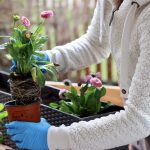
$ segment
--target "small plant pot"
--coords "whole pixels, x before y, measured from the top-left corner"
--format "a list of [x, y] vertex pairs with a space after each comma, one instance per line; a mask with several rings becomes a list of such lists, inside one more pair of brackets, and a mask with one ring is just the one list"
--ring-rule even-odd
[[7, 113], [8, 111], [8, 118], [10, 122], [13, 121], [19, 121], [34, 122], [40, 122], [40, 102], [35, 102], [31, 104], [23, 105], [16, 105], [16, 101], [10, 101], [6, 103], [5, 102], [5, 106]]

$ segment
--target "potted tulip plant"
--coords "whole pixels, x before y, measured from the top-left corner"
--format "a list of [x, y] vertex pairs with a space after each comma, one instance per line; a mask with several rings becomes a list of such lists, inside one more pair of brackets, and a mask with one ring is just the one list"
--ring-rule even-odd
[[83, 81], [78, 84], [80, 90], [78, 92], [77, 89], [73, 86], [72, 86], [70, 81], [66, 80], [65, 81], [65, 85], [70, 86], [70, 90], [68, 91], [64, 89], [62, 90], [60, 90], [59, 95], [61, 100], [57, 102], [53, 103], [50, 103], [50, 107], [74, 116], [80, 121], [81, 120], [90, 120], [95, 118], [98, 117], [103, 114], [106, 115], [114, 112], [123, 109], [122, 107], [116, 106], [112, 104], [108, 101], [109, 102], [102, 102], [101, 99], [106, 93], [106, 89], [102, 84], [100, 77], [100, 73], [95, 73], [97, 74], [88, 75]]
[[10, 77], [9, 81], [10, 85], [10, 89], [13, 101], [7, 102], [5, 105], [6, 109], [8, 112], [8, 117], [10, 121], [27, 121], [40, 122], [40, 103], [41, 99], [40, 97], [41, 91], [41, 87], [45, 85], [46, 76], [52, 80], [56, 80], [56, 68], [54, 64], [48, 60], [44, 54], [40, 51], [48, 39], [45, 35], [42, 34], [43, 29], [43, 25], [46, 19], [50, 18], [54, 15], [52, 11], [45, 11], [41, 13], [42, 20], [36, 29], [35, 27], [31, 28], [30, 20], [24, 16], [21, 17], [17, 15], [13, 16], [14, 23], [12, 35], [8, 37], [10, 42], [5, 43], [5, 47], [8, 51], [12, 59], [13, 65], [11, 69]]

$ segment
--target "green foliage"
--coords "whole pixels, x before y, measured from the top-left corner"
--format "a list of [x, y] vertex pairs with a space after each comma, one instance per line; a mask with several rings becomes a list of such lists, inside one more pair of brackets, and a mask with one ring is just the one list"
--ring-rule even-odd
[[[9, 37], [9, 42], [5, 44], [5, 46], [9, 53], [11, 57], [16, 63], [16, 68], [14, 72], [17, 74], [24, 75], [31, 74], [35, 82], [42, 87], [44, 84], [46, 79], [45, 76], [45, 72], [47, 73], [48, 78], [51, 80], [55, 80], [57, 79], [56, 74], [57, 73], [56, 70], [55, 66], [52, 62], [46, 61], [40, 61], [44, 58], [44, 54], [41, 53], [43, 52], [40, 52], [42, 48], [47, 41], [48, 40], [47, 36], [43, 35], [42, 36], [43, 26], [43, 22], [42, 21], [36, 29], [28, 29], [30, 28], [23, 26], [25, 25], [19, 25], [18, 27], [14, 27], [13, 30], [12, 36]], [[45, 71], [44, 73], [42, 70], [44, 69]], [[15, 21], [14, 24], [15, 26]]]
[[2, 133], [0, 131], [0, 143], [2, 143], [4, 139]]
[[7, 117], [7, 115], [8, 115], [6, 111], [3, 111], [4, 107], [4, 106], [1, 102], [0, 105], [0, 121], [1, 123], [3, 118]]
[[[3, 122], [2, 123], [2, 119], [7, 117], [8, 115], [6, 111], [3, 111], [4, 107], [4, 106], [1, 102], [0, 105], [0, 128]], [[3, 136], [1, 132], [0, 133], [0, 144], [3, 140]]]
[[57, 103], [50, 103], [50, 107], [61, 110], [62, 111], [71, 114], [76, 115], [80, 117], [85, 117], [98, 114], [99, 113], [106, 107], [109, 105], [110, 105], [110, 103], [106, 103], [106, 104], [100, 101], [101, 97], [102, 97], [106, 94], [106, 90], [104, 87], [98, 88], [88, 83], [87, 83], [81, 87], [79, 95], [75, 87], [71, 86], [70, 92], [68, 92], [64, 93], [66, 99], [61, 101]]

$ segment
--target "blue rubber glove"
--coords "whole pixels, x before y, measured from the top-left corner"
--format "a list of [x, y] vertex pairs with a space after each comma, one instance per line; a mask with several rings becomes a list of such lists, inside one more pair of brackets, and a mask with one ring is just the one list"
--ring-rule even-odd
[[45, 53], [40, 52], [45, 55], [43, 56], [45, 57], [41, 58], [37, 56], [34, 56], [35, 59], [39, 61], [50, 61], [49, 56]]
[[15, 60], [12, 60], [12, 65], [10, 69], [10, 70], [14, 72], [16, 70], [17, 66], [17, 64]]
[[[50, 61], [49, 57], [46, 53], [42, 53], [45, 55], [43, 56], [45, 57], [41, 58], [37, 56], [34, 56], [35, 59], [39, 61]], [[14, 60], [12, 60], [12, 65], [10, 69], [10, 70], [14, 72], [15, 70], [16, 72], [17, 62]], [[42, 69], [41, 71], [44, 73], [46, 73], [46, 70]], [[37, 64], [40, 65], [40, 64], [41, 63]]]
[[5, 125], [7, 129], [7, 134], [11, 136], [11, 138], [15, 143], [16, 141], [16, 146], [20, 148], [34, 150], [48, 150], [47, 138], [48, 130], [48, 129], [51, 125], [43, 118], [40, 119], [42, 120], [38, 123], [27, 122], [23, 122], [15, 121]]

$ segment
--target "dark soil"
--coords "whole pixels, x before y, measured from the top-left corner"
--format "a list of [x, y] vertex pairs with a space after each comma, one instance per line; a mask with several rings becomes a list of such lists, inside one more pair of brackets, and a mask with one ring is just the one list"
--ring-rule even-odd
[[10, 90], [12, 95], [12, 99], [17, 101], [17, 103], [18, 105], [23, 104], [30, 104], [34, 102], [40, 101], [41, 91], [40, 87], [34, 82], [30, 74], [24, 75], [16, 75], [13, 73], [11, 73], [10, 76], [9, 82], [10, 86]]

